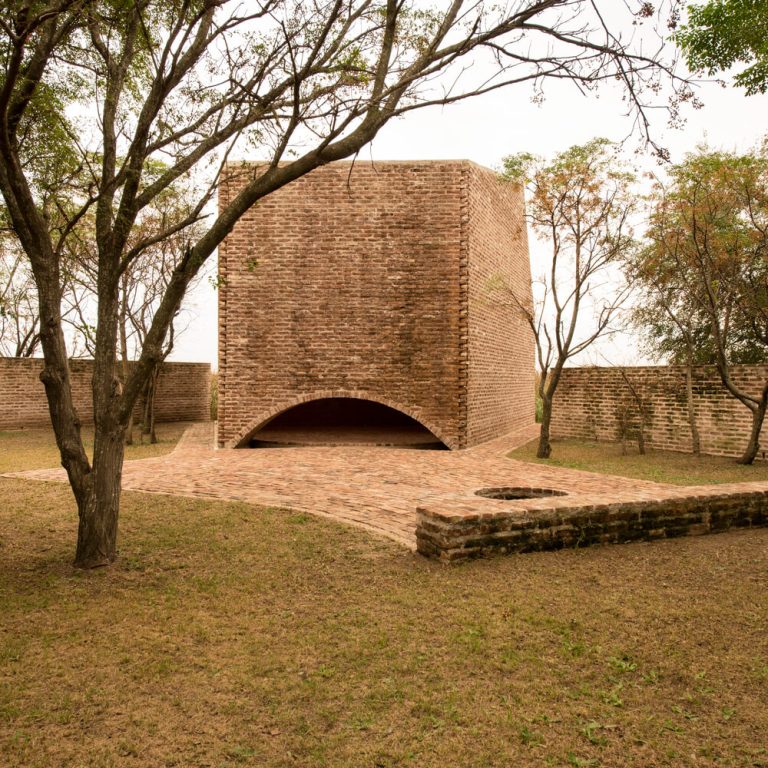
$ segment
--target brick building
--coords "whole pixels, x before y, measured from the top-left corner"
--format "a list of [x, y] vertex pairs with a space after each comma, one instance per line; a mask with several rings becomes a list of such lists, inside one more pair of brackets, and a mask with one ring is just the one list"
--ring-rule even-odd
[[[239, 222], [220, 248], [219, 337], [219, 445], [233, 447], [274, 443], [350, 442], [468, 447], [532, 423], [534, 362], [531, 333], [514, 311], [500, 286], [511, 286], [520, 296], [530, 293], [530, 273], [522, 191], [486, 169], [466, 161], [335, 163], [316, 170], [259, 202]], [[234, 197], [256, 166], [230, 163], [219, 189], [221, 207]]]

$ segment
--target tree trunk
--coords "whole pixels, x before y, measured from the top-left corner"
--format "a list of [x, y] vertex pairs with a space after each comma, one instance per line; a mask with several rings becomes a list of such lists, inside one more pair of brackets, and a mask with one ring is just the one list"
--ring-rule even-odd
[[142, 431], [141, 429], [142, 439], [145, 435], [149, 435], [150, 429], [150, 396], [151, 376], [150, 376], [144, 386], [142, 397]]
[[549, 397], [542, 397], [542, 421], [540, 427], [540, 433], [538, 447], [536, 457], [546, 459], [551, 456], [550, 430], [552, 411], [552, 399]]
[[645, 455], [646, 451], [645, 445], [644, 422], [644, 415], [641, 411], [638, 416], [638, 431], [637, 435], [638, 451], [640, 455]]
[[147, 393], [147, 409], [149, 418], [148, 431], [151, 444], [156, 444], [158, 440], [156, 433], [155, 405], [156, 399], [157, 386], [160, 370], [160, 363], [154, 367], [149, 379]]
[[692, 441], [692, 451], [694, 455], [700, 455], [701, 451], [701, 447], [700, 434], [698, 429], [696, 411], [693, 397], [692, 376], [692, 362], [689, 360], [686, 367], [686, 394], [688, 417]]
[[759, 405], [752, 412], [752, 422], [749, 441], [746, 449], [743, 455], [738, 461], [739, 464], [749, 465], [753, 463], [757, 455], [760, 448], [759, 440], [768, 405], [768, 392], [764, 392]]
[[87, 569], [108, 565], [115, 561], [117, 554], [117, 536], [124, 446], [125, 428], [112, 422], [96, 430], [92, 471], [85, 492], [78, 501], [79, 524], [76, 553], [74, 563], [75, 567]]
[[[127, 382], [129, 373], [128, 358], [127, 330], [126, 326], [127, 322], [128, 280], [128, 272], [126, 271], [123, 276], [122, 281], [122, 292], [120, 310], [119, 326], [120, 340], [121, 364], [122, 379], [123, 385]], [[131, 411], [125, 433], [125, 441], [126, 445], [133, 445], [133, 411]]]

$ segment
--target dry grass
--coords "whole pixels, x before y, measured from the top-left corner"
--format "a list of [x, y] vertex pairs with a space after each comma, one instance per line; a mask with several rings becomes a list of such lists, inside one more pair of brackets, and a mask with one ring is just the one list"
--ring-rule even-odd
[[750, 466], [739, 465], [731, 458], [704, 456], [697, 457], [690, 454], [665, 451], [649, 451], [644, 455], [638, 455], [636, 448], [628, 447], [628, 453], [623, 456], [621, 444], [572, 440], [557, 440], [552, 443], [552, 456], [549, 460], [536, 459], [537, 441], [532, 441], [509, 454], [510, 458], [633, 478], [678, 485], [691, 485], [759, 481], [768, 481], [768, 461], [759, 461]]
[[447, 568], [345, 526], [307, 516], [249, 506], [125, 493], [120, 562], [111, 569], [79, 574], [69, 567], [76, 526], [74, 507], [64, 486], [0, 478], [0, 765], [33, 768], [131, 766], [332, 766], [354, 768], [489, 766], [768, 766], [768, 591], [768, 529], [662, 542], [499, 558]]
[[[20, 430], [0, 431], [0, 473], [59, 466], [61, 461], [50, 428], [29, 428]], [[134, 437], [136, 444], [126, 447], [126, 460], [148, 458], [161, 455], [171, 451], [189, 424], [184, 422], [158, 424], [157, 431], [159, 442], [153, 445], [139, 442], [140, 438], [139, 431], [134, 429]], [[93, 445], [93, 427], [85, 427], [82, 432], [86, 450], [91, 453]]]

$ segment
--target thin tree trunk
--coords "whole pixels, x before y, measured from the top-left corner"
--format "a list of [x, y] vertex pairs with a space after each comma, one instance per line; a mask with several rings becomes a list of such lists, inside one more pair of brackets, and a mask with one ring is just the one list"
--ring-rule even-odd
[[159, 380], [160, 366], [158, 363], [153, 370], [148, 383], [147, 394], [147, 410], [149, 418], [148, 429], [151, 444], [156, 444], [158, 440], [155, 427], [156, 423], [155, 414], [155, 406], [158, 378]]
[[638, 451], [640, 455], [645, 455], [646, 451], [645, 445], [644, 424], [644, 416], [642, 412], [638, 415], [638, 432], [637, 437], [638, 447]]
[[[122, 383], [126, 383], [129, 372], [127, 349], [127, 342], [124, 327], [121, 327], [121, 359]], [[133, 445], [133, 426], [134, 418], [132, 410], [129, 416], [125, 432], [125, 445]]]
[[142, 397], [142, 437], [149, 434], [150, 430], [150, 403], [149, 392], [151, 379], [151, 375], [144, 386]]
[[698, 431], [697, 417], [694, 400], [692, 381], [693, 368], [691, 360], [689, 356], [686, 368], [686, 394], [688, 417], [692, 441], [692, 451], [694, 455], [700, 455], [701, 451], [701, 443], [699, 429]]
[[539, 458], [549, 458], [551, 454], [550, 432], [552, 411], [552, 399], [549, 397], [542, 397], [542, 421], [540, 427], [539, 441], [536, 456]]
[[765, 389], [760, 404], [752, 412], [752, 421], [749, 441], [746, 450], [738, 462], [740, 464], [750, 465], [754, 462], [760, 448], [759, 440], [768, 405], [768, 388]]
[[[127, 319], [128, 283], [128, 271], [123, 274], [122, 281], [122, 292], [120, 310], [119, 326], [121, 359], [122, 383], [127, 382], [129, 373], [128, 358], [127, 331], [126, 327]], [[125, 441], [126, 445], [133, 445], [133, 411], [131, 411], [125, 433]]]

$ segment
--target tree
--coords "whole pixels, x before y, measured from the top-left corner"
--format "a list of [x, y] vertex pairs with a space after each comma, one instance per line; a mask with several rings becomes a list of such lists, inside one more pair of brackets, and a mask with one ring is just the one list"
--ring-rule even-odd
[[734, 76], [735, 85], [745, 88], [747, 96], [768, 91], [768, 4], [763, 0], [712, 0], [702, 5], [688, 6], [688, 23], [673, 36], [682, 49], [690, 69], [694, 71], [706, 71], [710, 76], [738, 64], [749, 64], [746, 68]]
[[[173, 233], [147, 246], [126, 268], [120, 276], [118, 291], [118, 340], [121, 382], [125, 383], [129, 377], [131, 361], [135, 360], [143, 346], [151, 327], [153, 317], [178, 265], [183, 257], [188, 237], [201, 234], [202, 224], [198, 222], [181, 233]], [[96, 341], [98, 274], [98, 253], [93, 215], [86, 215], [78, 224], [69, 238], [67, 288], [63, 293], [63, 304], [68, 308], [67, 321], [74, 331], [74, 345], [81, 346], [85, 355], [95, 356]], [[134, 227], [129, 245], [152, 240], [166, 229], [167, 222], [187, 217], [196, 204], [191, 190], [175, 185], [159, 196], [140, 214]], [[151, 443], [157, 442], [155, 427], [155, 392], [162, 364], [170, 354], [179, 335], [186, 328], [183, 318], [184, 311], [181, 307], [172, 319], [155, 365], [148, 378], [140, 400], [142, 412], [142, 435], [148, 435]], [[125, 432], [125, 442], [130, 445], [133, 441], [133, 418], [131, 414]], [[191, 281], [190, 288], [198, 281], [199, 276]], [[164, 168], [160, 163], [157, 173]]]
[[[336, 0], [326, 3], [280, 0], [241, 3], [230, 0], [8, 0], [0, 9], [0, 186], [14, 228], [32, 267], [39, 298], [44, 366], [42, 376], [58, 446], [78, 508], [79, 524], [75, 564], [81, 568], [108, 564], [115, 559], [124, 435], [132, 411], [162, 355], [162, 345], [189, 284], [237, 221], [257, 201], [325, 163], [356, 155], [392, 119], [432, 104], [446, 104], [505, 86], [554, 78], [572, 80], [588, 90], [605, 80], [621, 82], [641, 125], [647, 129], [643, 101], [671, 71], [660, 59], [643, 54], [643, 40], [618, 34], [653, 16], [649, 4], [611, 6], [608, 17], [594, 0], [518, 0], [501, 6], [456, 0], [435, 11], [404, 0]], [[92, 460], [86, 455], [72, 398], [61, 312], [62, 258], [80, 220], [93, 214], [97, 252], [97, 314], [95, 327], [93, 391], [95, 434]], [[185, 239], [183, 252], [155, 312], [140, 353], [125, 382], [120, 381], [117, 351], [121, 276], [146, 249], [172, 235]], [[147, 238], [131, 238], [144, 210], [173, 184], [202, 185], [193, 209]], [[237, 197], [213, 215], [210, 205], [221, 166], [233, 152], [249, 148], [262, 156]], [[189, 228], [207, 217], [201, 234], [189, 235]], [[672, 108], [691, 94], [684, 83]], [[167, 168], [155, 175], [158, 160]]]
[[696, 363], [713, 362], [707, 341], [709, 335], [706, 321], [690, 295], [677, 284], [674, 273], [666, 270], [659, 272], [659, 263], [652, 250], [636, 250], [625, 263], [625, 267], [641, 296], [641, 300], [632, 310], [633, 325], [644, 335], [646, 349], [658, 360], [664, 359], [671, 363], [684, 365], [686, 378], [686, 395], [687, 413], [693, 452], [697, 456], [701, 453], [701, 441], [693, 393], [693, 368]]
[[689, 367], [695, 362], [715, 364], [724, 387], [751, 412], [752, 422], [748, 443], [740, 463], [751, 464], [759, 449], [759, 437], [768, 404], [768, 378], [760, 393], [748, 392], [733, 379], [730, 368], [736, 363], [764, 361], [768, 359], [768, 157], [764, 149], [744, 155], [701, 149], [671, 169], [669, 185], [657, 182], [647, 234], [648, 245], [640, 251], [634, 271], [643, 295], [641, 319], [651, 317], [648, 338], [657, 351], [685, 361]]
[[514, 305], [524, 318], [533, 333], [540, 376], [538, 390], [543, 405], [537, 458], [548, 458], [551, 454], [550, 429], [555, 395], [563, 369], [569, 360], [588, 349], [598, 338], [612, 332], [612, 323], [628, 295], [629, 285], [621, 280], [615, 268], [634, 246], [630, 217], [636, 204], [631, 192], [633, 176], [621, 163], [611, 144], [604, 139], [596, 139], [582, 146], [574, 146], [547, 162], [525, 154], [507, 157], [504, 161], [506, 177], [516, 181], [526, 181], [528, 186], [527, 217], [535, 233], [547, 240], [550, 252], [546, 270], [534, 284], [534, 301], [507, 291]]

